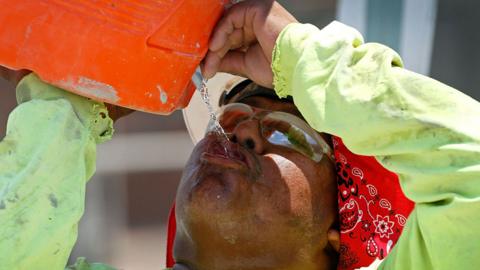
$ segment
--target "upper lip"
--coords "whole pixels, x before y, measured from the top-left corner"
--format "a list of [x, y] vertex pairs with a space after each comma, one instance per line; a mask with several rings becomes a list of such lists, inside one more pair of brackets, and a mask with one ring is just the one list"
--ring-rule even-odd
[[202, 152], [201, 159], [202, 161], [213, 162], [217, 164], [232, 168], [242, 169], [242, 168], [251, 170], [252, 171], [256, 171], [258, 166], [254, 155], [247, 150], [242, 147], [238, 144], [228, 141], [218, 136], [214, 135], [209, 135], [208, 142], [203, 153]]

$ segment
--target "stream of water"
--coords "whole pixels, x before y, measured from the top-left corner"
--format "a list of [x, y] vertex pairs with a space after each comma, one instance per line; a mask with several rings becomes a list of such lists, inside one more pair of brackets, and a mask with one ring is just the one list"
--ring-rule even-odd
[[[208, 109], [210, 118], [213, 125], [213, 127], [214, 131], [220, 135], [225, 141], [229, 140], [227, 135], [224, 130], [221, 126], [210, 102], [210, 97], [208, 91], [207, 82], [206, 80], [202, 80], [202, 86], [199, 90], [201, 94], [201, 97], [203, 101], [206, 105]], [[228, 156], [228, 153], [227, 149], [224, 144], [225, 155]]]

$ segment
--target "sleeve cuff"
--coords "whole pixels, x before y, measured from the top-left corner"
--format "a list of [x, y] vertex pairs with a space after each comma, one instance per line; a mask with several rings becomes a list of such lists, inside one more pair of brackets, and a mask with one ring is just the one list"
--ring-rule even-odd
[[363, 39], [360, 33], [356, 30], [339, 22], [334, 21], [320, 31], [316, 26], [309, 24], [305, 24], [293, 23], [287, 26], [281, 33], [276, 41], [276, 45], [273, 51], [272, 60], [272, 70], [274, 74], [274, 79], [273, 83], [276, 92], [279, 97], [284, 97], [292, 95], [292, 85], [296, 67], [306, 47], [314, 41], [319, 48], [324, 47], [326, 52], [342, 47], [346, 44], [356, 47], [363, 43]]
[[113, 267], [105, 264], [97, 263], [89, 263], [85, 258], [81, 257], [82, 258], [77, 258], [75, 265], [70, 266], [65, 269], [66, 270], [117, 270]]
[[108, 115], [108, 111], [106, 107], [103, 103], [93, 101], [87, 98], [76, 95], [56, 87], [43, 82], [38, 76], [33, 73], [23, 78], [17, 86], [16, 92], [18, 105], [19, 104], [35, 99], [46, 100], [54, 100], [63, 99], [69, 101], [75, 113], [84, 126], [89, 130], [91, 135], [97, 144], [110, 140], [114, 132], [113, 125], [113, 121]]

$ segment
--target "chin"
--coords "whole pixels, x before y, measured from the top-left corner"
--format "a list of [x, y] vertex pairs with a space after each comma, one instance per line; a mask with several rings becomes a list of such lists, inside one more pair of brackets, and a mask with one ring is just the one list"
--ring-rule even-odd
[[208, 136], [196, 146], [184, 171], [177, 195], [177, 205], [182, 205], [183, 210], [194, 211], [200, 211], [211, 214], [228, 212], [237, 203], [244, 201], [247, 193], [251, 186], [260, 176], [256, 160], [250, 156], [251, 154], [237, 145], [229, 142], [227, 145], [228, 153], [228, 157], [225, 153], [222, 142], [214, 136]]
[[192, 211], [195, 213], [208, 218], [218, 215], [219, 217], [231, 214], [242, 205], [250, 200], [251, 187], [252, 179], [242, 171], [234, 170], [220, 170], [215, 166], [204, 166], [190, 179], [182, 179], [186, 183], [181, 186], [177, 196], [177, 202], [184, 206], [185, 211]]

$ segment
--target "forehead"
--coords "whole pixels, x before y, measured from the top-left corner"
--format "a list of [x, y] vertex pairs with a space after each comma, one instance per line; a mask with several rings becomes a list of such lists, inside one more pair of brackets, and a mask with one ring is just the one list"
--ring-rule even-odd
[[272, 111], [279, 111], [289, 113], [297, 116], [303, 118], [301, 114], [293, 103], [289, 101], [277, 99], [269, 97], [259, 96], [250, 96], [242, 99], [240, 95], [236, 95], [227, 103], [242, 103], [261, 109]]

